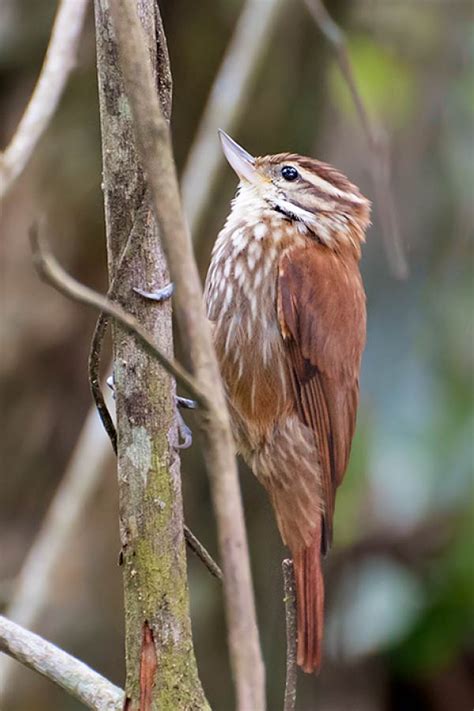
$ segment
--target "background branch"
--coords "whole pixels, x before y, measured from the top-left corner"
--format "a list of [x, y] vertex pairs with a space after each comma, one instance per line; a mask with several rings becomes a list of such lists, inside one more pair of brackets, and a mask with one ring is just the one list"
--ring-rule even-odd
[[81, 662], [56, 646], [0, 615], [0, 650], [52, 681], [90, 708], [99, 711], [119, 711], [123, 708], [124, 696], [123, 691]]
[[380, 126], [376, 126], [369, 114], [356, 83], [355, 77], [347, 46], [347, 41], [344, 33], [332, 18], [321, 0], [304, 0], [305, 4], [318, 27], [332, 46], [342, 75], [347, 85], [363, 130], [366, 138], [369, 158], [368, 163], [376, 199], [376, 204], [380, 213], [382, 232], [384, 236], [385, 246], [390, 267], [397, 278], [404, 279], [408, 274], [408, 267], [399, 228], [390, 180], [390, 164], [388, 142]]
[[209, 191], [214, 185], [224, 155], [216, 138], [218, 128], [230, 131], [245, 109], [252, 80], [259, 61], [265, 51], [280, 10], [284, 3], [280, 0], [246, 0], [217, 74], [215, 78], [184, 168], [181, 182], [183, 203], [187, 220], [192, 234], [196, 233], [208, 199]]
[[217, 564], [203, 545], [186, 525], [184, 527], [184, 533], [187, 545], [203, 563], [208, 569], [213, 576], [222, 581], [223, 577], [221, 569]]
[[42, 135], [48, 126], [55, 112], [70, 74], [76, 63], [76, 56], [85, 16], [88, 0], [62, 0], [55, 19], [43, 67], [28, 105], [8, 146], [0, 156], [0, 199], [5, 196], [24, 169]]
[[148, 180], [154, 210], [172, 279], [176, 286], [174, 305], [183, 340], [187, 344], [196, 378], [203, 392], [212, 394], [204, 430], [204, 449], [210, 480], [224, 575], [224, 586], [231, 664], [237, 691], [238, 709], [265, 709], [264, 671], [260, 652], [246, 535], [233, 442], [222, 384], [202, 301], [202, 290], [189, 236], [182, 215], [178, 186], [169, 132], [157, 99], [145, 43], [134, 5], [130, 0], [114, 0], [110, 5], [125, 85], [133, 116], [138, 149]]

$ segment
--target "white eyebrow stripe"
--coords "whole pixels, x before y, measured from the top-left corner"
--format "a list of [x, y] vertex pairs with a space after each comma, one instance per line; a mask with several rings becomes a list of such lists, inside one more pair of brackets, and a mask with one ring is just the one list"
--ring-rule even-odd
[[356, 204], [363, 204], [367, 201], [365, 199], [353, 193], [343, 191], [333, 185], [316, 174], [305, 169], [300, 169], [300, 173], [305, 180], [329, 194], [334, 196]]

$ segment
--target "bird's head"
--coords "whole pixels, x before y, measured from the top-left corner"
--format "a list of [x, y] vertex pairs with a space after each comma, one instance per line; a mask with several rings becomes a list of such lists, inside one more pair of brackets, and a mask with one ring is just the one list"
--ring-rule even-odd
[[358, 249], [364, 240], [365, 230], [370, 222], [370, 203], [344, 175], [327, 164], [314, 159], [290, 153], [253, 157], [224, 132], [220, 130], [220, 138], [225, 156], [240, 179], [239, 191], [233, 209], [253, 213], [273, 211], [286, 221], [294, 221], [299, 230], [307, 232], [323, 244], [336, 249], [346, 243]]

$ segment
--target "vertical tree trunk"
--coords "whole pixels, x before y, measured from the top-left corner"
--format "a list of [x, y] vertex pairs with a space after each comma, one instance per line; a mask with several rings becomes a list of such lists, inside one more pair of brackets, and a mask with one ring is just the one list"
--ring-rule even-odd
[[[192, 642], [184, 540], [179, 458], [174, 447], [177, 441], [173, 381], [137, 344], [118, 327], [113, 328], [113, 338], [118, 440], [118, 475], [125, 612], [126, 654], [126, 693], [129, 709], [208, 709], [198, 676]], [[128, 247], [119, 269], [119, 299], [156, 337], [162, 349], [171, 355], [173, 348], [170, 304], [151, 305], [133, 293], [132, 286], [141, 286], [156, 290], [168, 282], [168, 274], [155, 222], [148, 205], [144, 176], [135, 149], [131, 114], [123, 88], [107, 0], [95, 0], [98, 75], [103, 153], [103, 184], [106, 219], [109, 274], [111, 281], [117, 270], [127, 240]], [[164, 114], [169, 119], [171, 108], [171, 81], [165, 40], [155, 0], [136, 0], [140, 18], [145, 30]]]

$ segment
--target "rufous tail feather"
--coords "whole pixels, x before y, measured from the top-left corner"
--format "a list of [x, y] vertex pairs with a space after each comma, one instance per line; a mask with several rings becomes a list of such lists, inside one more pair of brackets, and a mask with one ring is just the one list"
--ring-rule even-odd
[[318, 530], [311, 544], [306, 548], [293, 552], [293, 562], [295, 579], [297, 614], [297, 664], [307, 673], [318, 672], [321, 664], [321, 654], [324, 626], [324, 584], [321, 563], [321, 525]]

